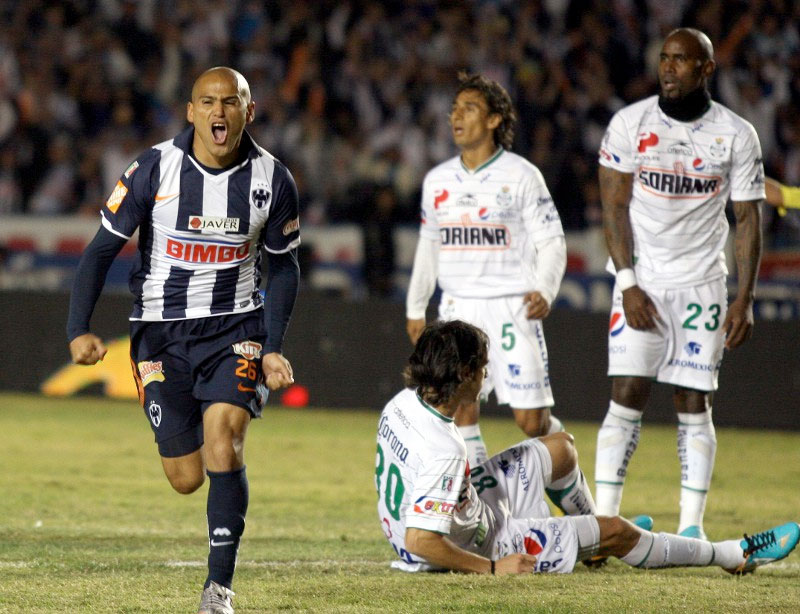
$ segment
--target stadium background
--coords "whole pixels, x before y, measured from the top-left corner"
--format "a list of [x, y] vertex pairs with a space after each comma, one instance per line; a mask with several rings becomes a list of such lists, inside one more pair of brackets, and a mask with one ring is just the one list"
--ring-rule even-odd
[[[303, 291], [287, 340], [287, 352], [314, 406], [378, 407], [400, 384], [399, 370], [409, 348], [404, 335], [403, 297], [414, 248], [419, 186], [426, 169], [454, 153], [446, 120], [458, 68], [486, 74], [508, 87], [520, 116], [514, 149], [538, 165], [546, 177], [568, 233], [569, 270], [553, 315], [546, 323], [559, 414], [566, 418], [599, 420], [607, 403], [605, 340], [610, 280], [605, 274], [595, 153], [609, 118], [619, 107], [655, 91], [655, 62], [663, 35], [677, 25], [691, 25], [707, 32], [716, 46], [718, 72], [712, 82], [713, 96], [755, 124], [761, 140], [767, 174], [791, 184], [800, 183], [800, 4], [788, 1], [682, 1], [622, 0], [610, 3], [573, 0], [440, 2], [290, 1], [25, 1], [0, 0], [0, 383], [0, 389], [37, 391], [68, 359], [63, 327], [72, 269], [98, 224], [97, 213], [121, 173], [140, 151], [177, 133], [184, 124], [185, 100], [195, 76], [210, 65], [233, 65], [248, 77], [257, 106], [253, 136], [292, 169], [301, 194]], [[800, 214], [779, 218], [764, 208], [765, 245], [754, 339], [725, 360], [717, 402], [717, 423], [799, 429], [800, 356], [794, 349], [800, 315]], [[125, 335], [128, 304], [124, 256], [116, 264], [95, 319], [97, 330], [110, 339]], [[671, 421], [668, 393], [661, 390], [651, 403], [651, 418]], [[66, 384], [66, 392], [103, 390], [96, 382], [112, 377], [102, 373]]]

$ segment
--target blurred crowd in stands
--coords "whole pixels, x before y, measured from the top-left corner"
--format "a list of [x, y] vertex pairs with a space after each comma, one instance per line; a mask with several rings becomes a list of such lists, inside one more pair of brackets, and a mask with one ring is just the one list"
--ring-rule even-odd
[[[454, 154], [447, 119], [459, 68], [483, 73], [507, 86], [520, 116], [514, 149], [541, 168], [569, 230], [599, 224], [600, 210], [595, 154], [609, 118], [620, 106], [656, 92], [656, 64], [663, 36], [676, 26], [689, 25], [705, 31], [714, 43], [718, 68], [712, 83], [714, 97], [753, 123], [760, 136], [767, 174], [791, 184], [800, 184], [800, 3], [792, 0], [461, 0], [266, 0], [0, 0], [0, 212], [42, 215], [74, 213], [95, 215], [125, 168], [140, 151], [175, 134], [185, 126], [185, 105], [195, 76], [212, 65], [231, 65], [247, 76], [256, 105], [256, 120], [250, 129], [255, 139], [287, 164], [298, 181], [304, 224], [352, 221], [366, 224], [379, 243], [393, 223], [416, 220], [421, 179], [431, 166]], [[798, 214], [769, 221], [772, 242], [797, 240]]]

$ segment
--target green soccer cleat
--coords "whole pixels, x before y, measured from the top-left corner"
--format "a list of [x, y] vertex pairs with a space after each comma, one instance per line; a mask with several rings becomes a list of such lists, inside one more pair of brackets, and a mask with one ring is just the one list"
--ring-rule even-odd
[[680, 536], [698, 539], [702, 540], [707, 541], [707, 537], [702, 527], [698, 525], [692, 525], [687, 527], [679, 533]]
[[800, 525], [794, 522], [790, 522], [778, 527], [749, 536], [745, 533], [740, 545], [743, 551], [744, 561], [736, 568], [728, 571], [733, 574], [744, 575], [752, 572], [758, 567], [783, 559], [792, 552], [800, 540]]
[[232, 604], [232, 597], [235, 595], [233, 591], [215, 582], [211, 581], [209, 587], [205, 588], [202, 594], [201, 602], [198, 610], [198, 614], [234, 614], [234, 610]]

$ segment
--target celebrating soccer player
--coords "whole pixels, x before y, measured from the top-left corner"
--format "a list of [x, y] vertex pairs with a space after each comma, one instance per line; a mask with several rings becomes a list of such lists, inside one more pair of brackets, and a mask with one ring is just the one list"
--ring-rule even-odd
[[[135, 160], [123, 174], [102, 210], [102, 225], [80, 261], [71, 295], [68, 335], [73, 362], [89, 365], [102, 359], [107, 351], [101, 339], [90, 332], [89, 322], [112, 260], [138, 228], [138, 254], [129, 279], [135, 302], [130, 318], [131, 356], [140, 399], [154, 434], [165, 473], [174, 490], [186, 494], [196, 491], [209, 475], [207, 510], [209, 546], [208, 571], [199, 612], [205, 614], [233, 614], [231, 584], [248, 504], [248, 485], [244, 462], [244, 441], [249, 421], [261, 414], [267, 388], [275, 390], [293, 383], [292, 367], [280, 352], [300, 282], [296, 248], [300, 242], [298, 197], [294, 180], [285, 166], [253, 141], [244, 127], [253, 120], [255, 106], [245, 77], [228, 67], [209, 68], [195, 81], [187, 108], [189, 127], [174, 138], [154, 146]], [[265, 251], [269, 262], [266, 309], [259, 291], [261, 251]]]
[[[452, 420], [460, 404], [477, 399], [484, 380], [489, 352], [486, 335], [479, 329], [458, 319], [435, 323], [423, 330], [404, 373], [407, 387], [387, 403], [378, 422], [375, 481], [378, 498], [377, 508], [382, 530], [398, 556], [391, 566], [408, 572], [442, 569], [473, 573], [514, 574], [530, 572], [570, 572], [577, 561], [596, 556], [616, 556], [630, 565], [645, 568], [716, 565], [734, 573], [748, 573], [758, 566], [784, 558], [794, 549], [800, 538], [800, 525], [792, 521], [749, 537], [713, 543], [690, 537], [646, 531], [620, 517], [594, 516], [591, 494], [579, 469], [572, 436], [563, 432], [525, 441], [493, 457], [483, 465], [471, 466], [467, 459], [466, 443]], [[568, 516], [549, 517], [545, 492]]]
[[[553, 400], [548, 374], [548, 357], [541, 321], [548, 315], [566, 267], [566, 247], [560, 217], [538, 168], [510, 151], [516, 117], [509, 95], [501, 85], [484, 77], [462, 75], [449, 115], [453, 138], [461, 154], [431, 169], [423, 182], [421, 227], [407, 298], [407, 330], [413, 344], [426, 324], [425, 311], [437, 281], [443, 290], [439, 310], [440, 319], [461, 318], [484, 330], [491, 341], [487, 377], [483, 392], [487, 396], [493, 388], [500, 404], [510, 404], [518, 426], [531, 437], [563, 430], [560, 421], [550, 414]], [[458, 410], [455, 419], [467, 443], [472, 464], [484, 461], [487, 455], [478, 423], [479, 401], [474, 398]]]
[[[608, 338], [609, 374], [613, 380], [610, 406], [598, 434], [596, 464], [596, 499], [599, 513], [613, 515], [619, 511], [626, 471], [638, 443], [641, 420], [650, 392], [652, 380], [673, 385], [678, 424], [678, 453], [681, 467], [680, 534], [704, 538], [703, 519], [717, 445], [712, 418], [712, 399], [724, 350], [738, 347], [752, 335], [754, 293], [761, 252], [760, 206], [765, 194], [761, 152], [757, 134], [750, 124], [710, 98], [706, 85], [715, 68], [712, 45], [706, 34], [684, 27], [670, 33], [662, 46], [658, 68], [660, 94], [621, 109], [610, 122], [599, 153], [599, 177], [604, 226], [610, 257], [609, 270], [616, 275]], [[738, 273], [738, 292], [729, 306], [726, 283], [727, 269], [724, 252], [729, 227], [724, 210], [730, 197], [736, 220], [735, 256]]]

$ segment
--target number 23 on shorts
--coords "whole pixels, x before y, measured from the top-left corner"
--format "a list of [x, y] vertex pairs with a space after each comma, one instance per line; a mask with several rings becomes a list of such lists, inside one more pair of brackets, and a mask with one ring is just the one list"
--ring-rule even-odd
[[[694, 330], [698, 330], [698, 324], [702, 322], [706, 330], [710, 331], [714, 331], [718, 329], [720, 324], [720, 319], [721, 309], [720, 305], [715, 303], [709, 306], [706, 310], [698, 303], [690, 303], [686, 308], [689, 313], [688, 317], [684, 319], [682, 327], [685, 329]], [[695, 322], [699, 317], [699, 320], [696, 324]], [[706, 311], [705, 317], [702, 315]]]

